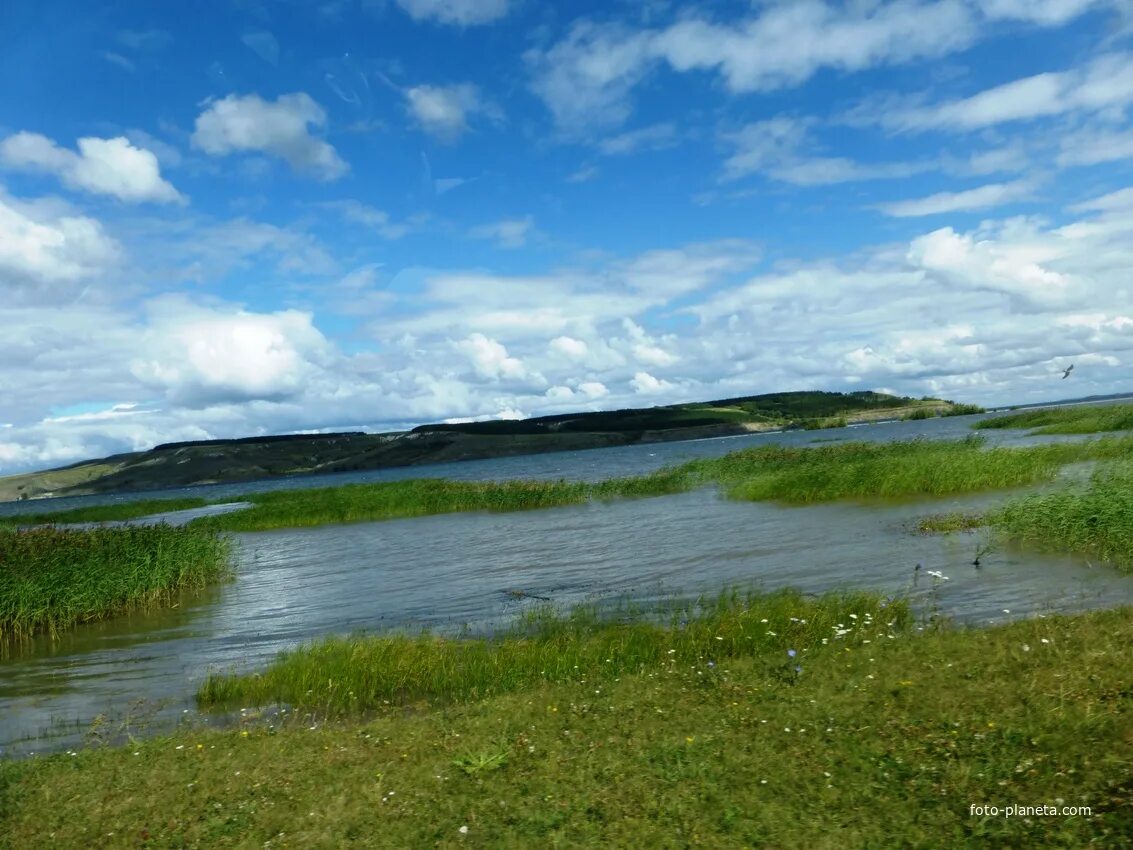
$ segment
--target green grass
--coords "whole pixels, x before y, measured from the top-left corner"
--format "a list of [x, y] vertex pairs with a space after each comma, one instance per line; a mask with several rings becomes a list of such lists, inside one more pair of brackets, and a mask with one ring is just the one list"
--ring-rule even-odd
[[902, 421], [910, 421], [925, 420], [936, 417], [936, 413], [934, 410], [927, 408], [919, 408], [906, 414], [901, 417]]
[[689, 486], [682, 470], [664, 470], [654, 474], [610, 480], [598, 483], [555, 481], [462, 482], [439, 479], [418, 479], [326, 488], [279, 491], [242, 496], [239, 500], [252, 502], [252, 508], [194, 520], [190, 526], [229, 531], [250, 531], [392, 519], [466, 511], [505, 511], [528, 510], [617, 498], [653, 496], [685, 490]]
[[1017, 487], [1050, 481], [1064, 464], [1088, 460], [1126, 457], [1133, 453], [1133, 438], [1106, 438], [1090, 441], [1015, 448], [985, 448], [980, 437], [969, 437], [961, 440], [943, 441], [914, 440], [884, 443], [847, 442], [829, 446], [798, 448], [767, 446], [737, 452], [718, 458], [694, 461], [679, 468], [693, 480], [720, 483], [729, 497], [744, 500], [770, 500], [800, 504], [850, 498], [859, 499], [934, 496]]
[[335, 713], [369, 711], [390, 704], [426, 700], [440, 702], [465, 701], [527, 688], [544, 681], [605, 681], [658, 664], [769, 654], [784, 662], [787, 648], [801, 653], [821, 651], [833, 637], [835, 646], [852, 643], [861, 630], [838, 636], [843, 625], [876, 621], [886, 632], [903, 629], [910, 622], [909, 607], [903, 602], [888, 603], [877, 594], [832, 594], [815, 600], [787, 591], [768, 595], [725, 594], [716, 599], [670, 609], [659, 622], [638, 612], [599, 612], [590, 608], [579, 608], [562, 617], [548, 610], [529, 617], [494, 637], [448, 639], [429, 635], [396, 635], [333, 637], [286, 652], [263, 673], [238, 675], [223, 672], [210, 674], [197, 693], [200, 706], [239, 706], [281, 703]]
[[1069, 486], [1053, 493], [1032, 495], [1014, 500], [989, 514], [988, 521], [1014, 541], [1039, 550], [1073, 552], [1106, 561], [1127, 572], [1133, 571], [1133, 463], [1127, 462], [1102, 466], [1096, 471], [1087, 485]]
[[206, 531], [160, 526], [74, 530], [43, 528], [20, 531], [0, 529], [0, 648], [40, 633], [55, 634], [78, 623], [105, 619], [135, 608], [167, 603], [181, 590], [205, 585], [223, 579], [230, 571], [228, 541]]
[[973, 424], [972, 428], [985, 429], [1036, 429], [1033, 433], [1046, 435], [1095, 433], [1133, 429], [1133, 403], [1106, 405], [1092, 405], [1034, 410], [990, 418]]
[[[391, 708], [366, 721], [316, 722], [302, 716], [272, 728], [252, 720], [233, 730], [188, 730], [120, 748], [95, 748], [31, 760], [0, 762], [0, 848], [103, 848], [348, 847], [684, 847], [854, 850], [858, 848], [1129, 847], [1133, 838], [1133, 697], [1126, 663], [1133, 640], [1133, 611], [1127, 609], [1024, 621], [988, 629], [945, 629], [888, 639], [879, 628], [851, 644], [803, 654], [800, 675], [783, 677], [778, 653], [726, 658], [710, 669], [703, 658], [680, 656], [613, 679], [540, 682], [512, 693], [459, 704]], [[971, 805], [1091, 806], [1090, 816], [971, 816]]]
[[940, 411], [939, 415], [943, 417], [981, 414], [986, 412], [985, 408], [978, 405], [956, 403], [949, 407], [945, 408]]
[[917, 532], [924, 534], [940, 534], [974, 530], [985, 526], [988, 522], [987, 517], [982, 514], [963, 512], [951, 512], [942, 514], [936, 514], [923, 517], [917, 521]]
[[35, 524], [54, 524], [100, 522], [132, 519], [158, 513], [204, 507], [208, 502], [202, 498], [174, 498], [172, 499], [142, 500], [119, 504], [111, 504], [83, 507], [60, 511], [49, 511], [12, 516], [0, 517], [0, 526], [23, 526]]
[[[252, 503], [252, 508], [194, 520], [191, 526], [218, 531], [253, 531], [403, 518], [460, 511], [507, 511], [537, 509], [592, 501], [655, 496], [682, 492], [701, 486], [720, 485], [729, 498], [805, 503], [833, 500], [935, 496], [1023, 486], [1051, 480], [1063, 464], [1133, 456], [1133, 436], [1025, 447], [986, 449], [981, 438], [974, 435], [963, 440], [933, 441], [921, 439], [887, 443], [846, 442], [828, 446], [795, 448], [771, 445], [734, 452], [722, 457], [693, 461], [648, 474], [598, 482], [544, 481], [459, 482], [440, 479], [422, 479], [251, 494], [234, 498]], [[202, 505], [196, 499], [122, 504], [35, 516], [36, 521], [71, 521], [133, 518], [157, 511]]]

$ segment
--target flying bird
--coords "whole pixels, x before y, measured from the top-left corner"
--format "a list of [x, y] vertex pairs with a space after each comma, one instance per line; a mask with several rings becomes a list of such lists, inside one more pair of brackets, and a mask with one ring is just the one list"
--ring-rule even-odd
[[1062, 379], [1066, 379], [1074, 368], [1074, 364], [1072, 364], [1066, 368], [1062, 376]]

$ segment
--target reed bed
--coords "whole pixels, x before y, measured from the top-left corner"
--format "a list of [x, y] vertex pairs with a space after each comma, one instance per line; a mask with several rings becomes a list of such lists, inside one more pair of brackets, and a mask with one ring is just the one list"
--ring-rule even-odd
[[868, 593], [834, 593], [810, 599], [792, 590], [766, 594], [725, 593], [716, 598], [654, 612], [628, 609], [613, 613], [583, 606], [561, 616], [546, 608], [523, 618], [497, 636], [448, 638], [427, 634], [332, 637], [286, 652], [263, 673], [244, 675], [213, 672], [197, 692], [201, 707], [284, 703], [334, 714], [374, 710], [395, 702], [461, 702], [524, 689], [540, 683], [584, 680], [598, 683], [663, 664], [699, 664], [709, 669], [726, 659], [747, 656], [773, 656], [779, 670], [792, 679], [805, 654], [819, 652], [828, 645], [843, 646], [905, 629], [912, 619], [907, 603]]
[[252, 508], [192, 521], [192, 526], [227, 531], [251, 531], [393, 519], [466, 511], [507, 511], [530, 510], [616, 498], [655, 496], [687, 489], [686, 475], [674, 469], [648, 475], [614, 479], [596, 483], [569, 481], [533, 481], [467, 482], [438, 479], [421, 479], [253, 494], [240, 498], [253, 504]]
[[78, 623], [105, 619], [135, 608], [166, 604], [180, 591], [212, 583], [230, 575], [230, 542], [206, 531], [157, 525], [153, 526], [72, 530], [41, 528], [25, 530], [0, 529], [0, 647], [42, 633], [55, 634]]
[[0, 527], [8, 526], [13, 527], [47, 524], [87, 523], [128, 520], [160, 513], [204, 507], [209, 503], [204, 498], [179, 498], [133, 501], [124, 503], [88, 506], [60, 511], [49, 511], [12, 516], [0, 517]]
[[974, 424], [973, 429], [1036, 429], [1033, 433], [1045, 435], [1080, 434], [1127, 430], [1133, 430], [1133, 404], [1098, 405], [1034, 410], [989, 418]]
[[820, 447], [795, 448], [768, 446], [733, 453], [720, 458], [694, 461], [681, 468], [693, 480], [720, 483], [729, 497], [744, 500], [771, 500], [801, 504], [852, 498], [856, 499], [932, 496], [1016, 487], [1050, 481], [1062, 465], [1078, 461], [1125, 456], [1133, 451], [1133, 439], [1119, 438], [1018, 448], [985, 448], [983, 438], [974, 435], [961, 440], [943, 441], [913, 440], [885, 443], [850, 442]]
[[1032, 495], [1014, 500], [989, 514], [988, 521], [1003, 533], [1020, 544], [1043, 550], [1078, 553], [1106, 561], [1126, 572], [1133, 572], [1133, 464], [1127, 461], [1100, 467], [1086, 486], [1069, 486], [1053, 493]]

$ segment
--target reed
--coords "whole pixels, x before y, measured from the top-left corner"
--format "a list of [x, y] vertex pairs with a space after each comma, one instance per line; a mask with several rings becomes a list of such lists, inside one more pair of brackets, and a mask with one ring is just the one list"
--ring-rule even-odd
[[533, 481], [467, 482], [438, 479], [421, 479], [253, 494], [240, 498], [253, 504], [251, 508], [192, 521], [191, 526], [226, 531], [251, 531], [393, 519], [454, 512], [531, 510], [608, 499], [653, 496], [682, 491], [688, 487], [687, 475], [681, 470], [664, 470], [653, 474], [609, 480], [597, 483], [570, 481]]
[[230, 575], [229, 541], [205, 531], [159, 525], [154, 526], [74, 530], [43, 528], [24, 530], [0, 530], [0, 647], [43, 633], [54, 635], [76, 624], [106, 619], [132, 609], [168, 603], [178, 592], [217, 581]]
[[1133, 403], [1106, 405], [1093, 405], [1033, 410], [989, 418], [972, 425], [974, 429], [1036, 429], [1033, 433], [1047, 435], [1097, 433], [1133, 429]]
[[1095, 472], [1087, 485], [1069, 486], [1052, 493], [1032, 495], [1014, 500], [989, 514], [989, 522], [1017, 543], [1041, 550], [1078, 553], [1106, 561], [1127, 572], [1133, 572], [1133, 463], [1126, 461], [1103, 466]]
[[527, 688], [540, 683], [584, 680], [600, 682], [667, 663], [718, 663], [731, 657], [769, 655], [783, 660], [786, 650], [815, 653], [832, 643], [841, 646], [905, 628], [911, 620], [908, 604], [867, 593], [830, 594], [814, 600], [791, 590], [764, 595], [731, 593], [653, 612], [626, 608], [609, 612], [582, 606], [562, 616], [546, 608], [522, 619], [496, 636], [477, 638], [448, 638], [427, 634], [332, 637], [286, 652], [263, 673], [244, 675], [213, 672], [197, 692], [201, 707], [283, 703], [337, 714], [372, 710], [388, 704], [417, 701], [462, 702]]
[[720, 482], [729, 497], [744, 500], [772, 500], [790, 503], [812, 503], [848, 498], [856, 499], [931, 496], [1016, 487], [1051, 480], [1062, 465], [1081, 460], [1119, 456], [1133, 449], [1133, 440], [1099, 440], [1085, 443], [986, 449], [981, 438], [972, 436], [961, 440], [943, 441], [914, 440], [886, 443], [851, 442], [819, 447], [797, 448], [769, 446], [733, 453], [720, 458], [694, 461], [681, 468], [693, 480]]

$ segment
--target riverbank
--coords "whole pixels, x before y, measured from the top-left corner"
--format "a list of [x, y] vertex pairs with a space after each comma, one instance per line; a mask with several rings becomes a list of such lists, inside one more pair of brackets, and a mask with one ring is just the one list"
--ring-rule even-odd
[[569, 414], [514, 421], [471, 422], [420, 426], [408, 432], [287, 435], [163, 444], [147, 451], [121, 454], [46, 471], [0, 478], [0, 501], [155, 490], [218, 483], [262, 480], [278, 477], [356, 471], [730, 436], [776, 431], [946, 415], [978, 410], [938, 399], [906, 399], [875, 393], [798, 392], [773, 394], [652, 408]]
[[[463, 847], [595, 846], [840, 848], [973, 846], [1120, 847], [1133, 840], [1133, 701], [1125, 664], [1133, 638], [1133, 609], [1045, 617], [982, 630], [935, 627], [889, 638], [881, 622], [850, 621], [844, 641], [791, 657], [781, 645], [730, 658], [679, 652], [621, 676], [534, 683], [511, 693], [436, 706], [425, 700], [389, 707], [371, 719], [327, 723], [304, 714], [268, 725], [250, 718], [231, 731], [188, 730], [122, 747], [96, 748], [0, 765], [0, 847], [265, 847], [418, 846]], [[1005, 814], [1015, 805], [1050, 806], [1053, 814]]]

